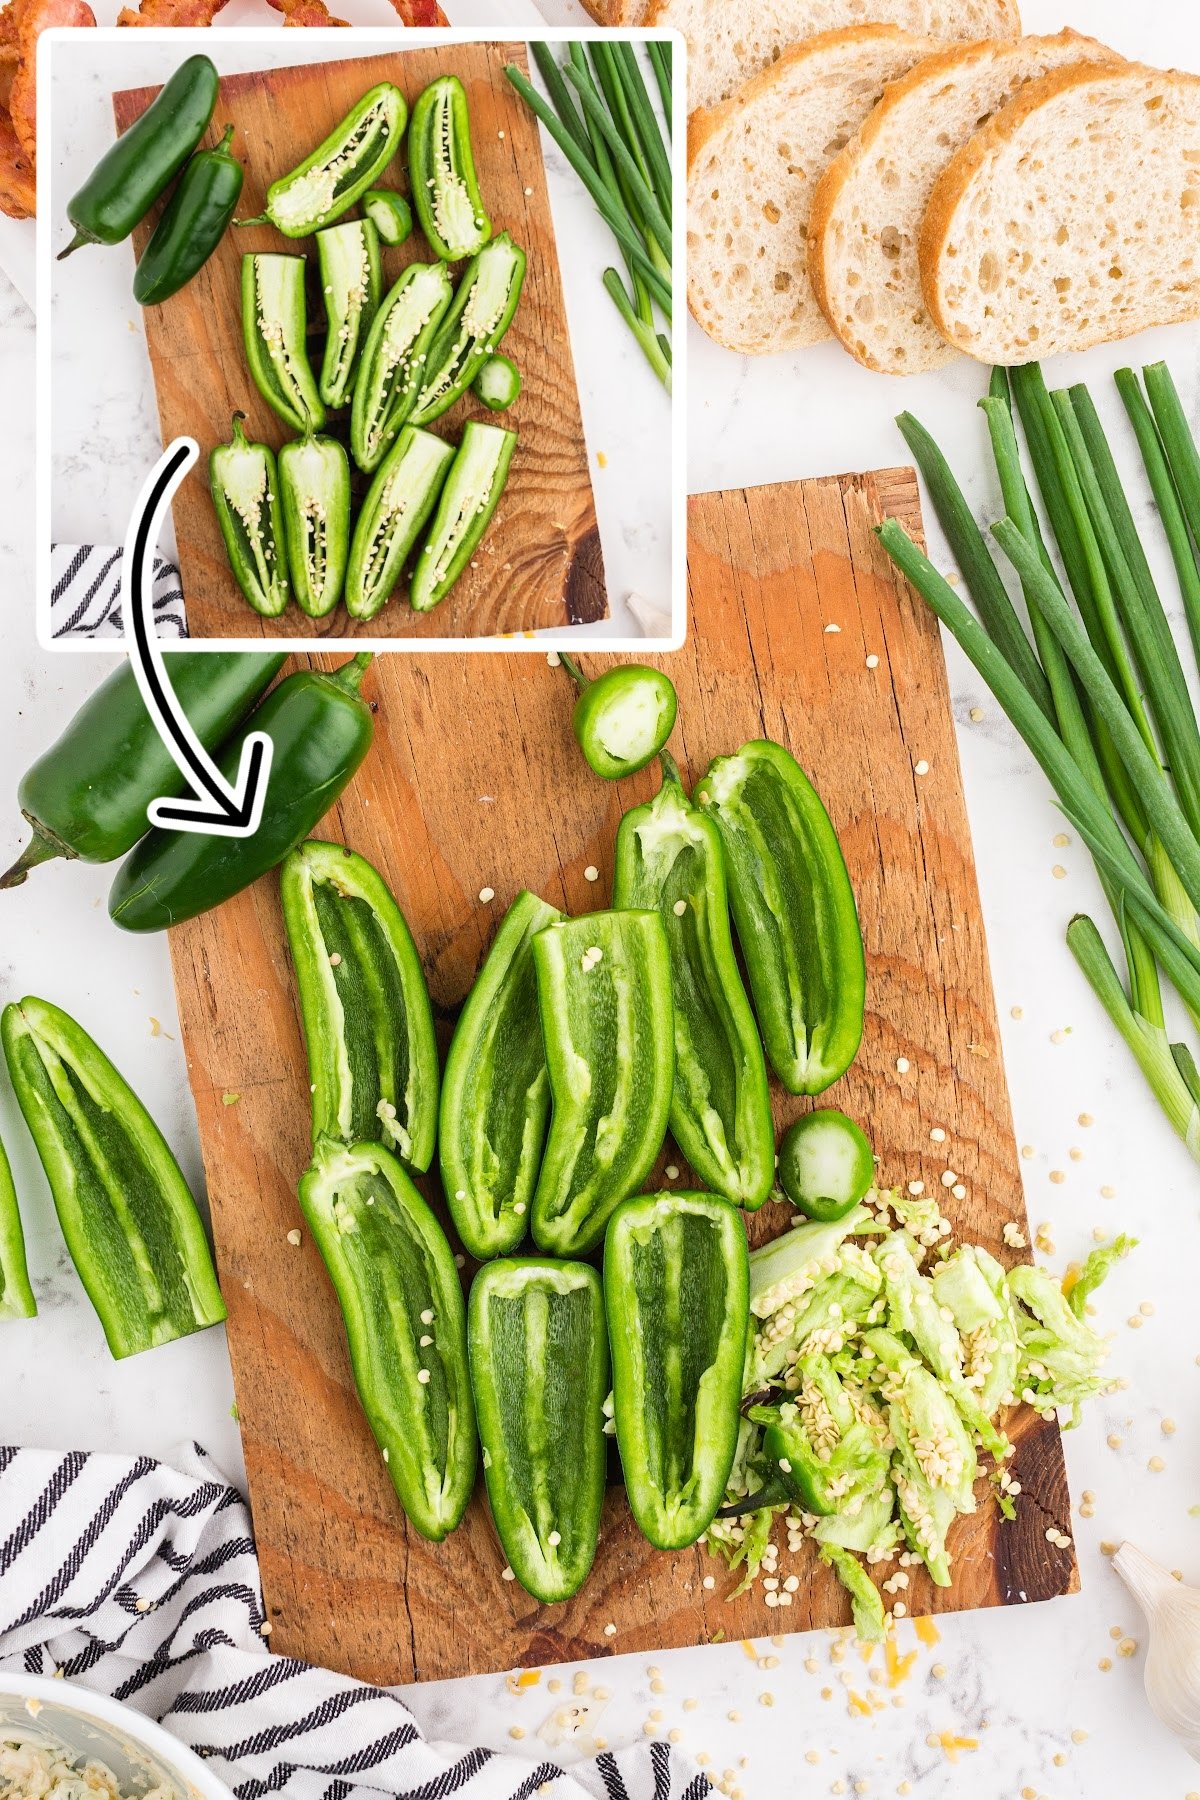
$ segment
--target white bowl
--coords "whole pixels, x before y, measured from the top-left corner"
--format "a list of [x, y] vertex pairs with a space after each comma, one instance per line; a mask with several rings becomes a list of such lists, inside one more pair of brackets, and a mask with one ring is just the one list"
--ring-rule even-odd
[[65, 1749], [73, 1761], [93, 1759], [103, 1762], [115, 1774], [121, 1794], [136, 1796], [162, 1785], [184, 1800], [234, 1800], [227, 1787], [215, 1777], [202, 1760], [158, 1724], [124, 1704], [64, 1680], [0, 1671], [0, 1738], [13, 1731], [59, 1750]]

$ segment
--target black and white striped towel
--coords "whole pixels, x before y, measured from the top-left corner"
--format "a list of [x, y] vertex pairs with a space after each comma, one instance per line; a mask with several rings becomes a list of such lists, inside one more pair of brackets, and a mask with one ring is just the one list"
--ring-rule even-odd
[[239, 1800], [283, 1793], [295, 1800], [451, 1800], [524, 1800], [540, 1792], [559, 1800], [703, 1800], [714, 1791], [666, 1742], [642, 1743], [571, 1766], [428, 1742], [396, 1694], [268, 1653], [262, 1636], [263, 1604], [248, 1509], [201, 1449], [194, 1445], [173, 1469], [147, 1458], [0, 1448], [0, 1667], [78, 1681], [150, 1713], [210, 1764]]
[[[94, 639], [123, 636], [120, 598], [121, 549], [116, 547], [59, 543], [51, 547], [51, 632], [54, 639], [73, 637]], [[186, 638], [188, 634], [178, 567], [159, 556], [154, 561], [153, 609], [159, 639]]]

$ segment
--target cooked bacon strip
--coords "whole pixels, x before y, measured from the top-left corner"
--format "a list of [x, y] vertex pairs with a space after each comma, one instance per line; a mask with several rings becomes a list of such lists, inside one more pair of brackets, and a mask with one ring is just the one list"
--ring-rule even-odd
[[7, 113], [0, 113], [0, 212], [14, 219], [33, 218], [36, 205], [36, 189], [32, 159], [26, 155], [17, 136], [11, 120]]
[[117, 26], [141, 27], [156, 26], [183, 27], [198, 27], [209, 26], [228, 0], [143, 0], [136, 10], [126, 7], [118, 14]]
[[96, 27], [96, 18], [87, 0], [22, 0], [17, 17], [19, 61], [12, 81], [8, 105], [14, 129], [22, 148], [32, 162], [36, 145], [36, 77], [37, 41], [42, 31], [54, 27]]
[[350, 22], [332, 15], [323, 0], [269, 0], [269, 4], [276, 10], [286, 15], [284, 21], [285, 27], [349, 27]]
[[392, 4], [404, 25], [409, 26], [439, 27], [448, 26], [450, 22], [439, 4], [437, 0], [392, 0]]

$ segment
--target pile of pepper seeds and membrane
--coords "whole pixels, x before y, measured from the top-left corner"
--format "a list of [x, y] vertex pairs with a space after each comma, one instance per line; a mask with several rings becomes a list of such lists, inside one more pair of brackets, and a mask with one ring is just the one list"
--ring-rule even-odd
[[[440, 1083], [430, 1001], [416, 944], [381, 875], [349, 848], [309, 841], [284, 862], [281, 889], [311, 1071], [314, 1155], [299, 1200], [343, 1307], [358, 1390], [402, 1506], [418, 1531], [441, 1540], [459, 1524], [474, 1486], [478, 1448], [507, 1573], [545, 1603], [569, 1598], [585, 1580], [595, 1555], [605, 1489], [606, 1434], [615, 1434], [631, 1513], [651, 1544], [672, 1551], [704, 1538], [752, 1579], [763, 1563], [776, 1514], [787, 1511], [790, 1537], [810, 1536], [850, 1591], [859, 1634], [878, 1637], [886, 1618], [870, 1565], [918, 1558], [942, 1586], [952, 1580], [945, 1537], [957, 1514], [972, 1510], [980, 1449], [992, 1457], [1003, 1510], [1016, 1496], [997, 1415], [1018, 1400], [1047, 1413], [1100, 1391], [1106, 1346], [1084, 1318], [1086, 1299], [1126, 1241], [1092, 1255], [1071, 1293], [1033, 1267], [1006, 1271], [978, 1246], [947, 1247], [948, 1225], [930, 1200], [877, 1193], [856, 1171], [858, 1128], [831, 1110], [805, 1114], [787, 1135], [819, 1122], [818, 1151], [779, 1163], [807, 1220], [750, 1256], [739, 1208], [755, 1210], [772, 1194], [776, 1163], [767, 1063], [790, 1093], [820, 1093], [856, 1055], [863, 1022], [863, 953], [853, 896], [834, 830], [813, 787], [784, 747], [761, 741], [715, 761], [691, 797], [666, 753], [658, 794], [625, 814], [618, 831], [612, 909], [572, 918], [527, 891], [513, 901], [460, 1012]], [[582, 681], [575, 730], [593, 768], [613, 776], [648, 762], [672, 726], [673, 702], [648, 736], [645, 712], [663, 699], [655, 671], [614, 670], [594, 684]], [[452, 1243], [412, 1179], [436, 1159], [453, 1230], [480, 1267], [464, 1304]], [[642, 1193], [669, 1130], [704, 1188]], [[599, 712], [639, 737], [639, 755], [625, 761], [589, 736]], [[538, 1254], [519, 1254], [530, 1229]]]
[[[248, 368], [261, 395], [290, 429], [301, 434], [278, 451], [246, 439], [238, 413], [231, 443], [214, 448], [209, 461], [211, 493], [233, 573], [246, 600], [265, 617], [282, 614], [291, 596], [309, 617], [325, 617], [343, 600], [350, 616], [367, 621], [379, 614], [413, 563], [407, 593], [414, 611], [429, 611], [446, 597], [474, 556], [505, 489], [517, 432], [472, 418], [456, 447], [428, 429], [470, 389], [491, 412], [509, 408], [521, 391], [518, 371], [497, 349], [515, 314], [525, 276], [526, 256], [505, 231], [494, 235], [476, 180], [465, 89], [456, 76], [445, 74], [420, 93], [410, 119], [402, 92], [386, 81], [371, 89], [307, 160], [270, 186], [262, 219], [290, 240], [314, 235], [327, 329], [319, 375], [308, 361], [305, 255], [270, 252], [246, 254], [242, 268], [243, 335]], [[384, 295], [380, 245], [403, 244], [413, 228], [409, 204], [398, 191], [375, 186], [400, 148], [406, 125], [412, 204], [435, 261], [409, 263]], [[352, 528], [350, 459], [342, 442], [324, 432], [328, 410], [350, 407], [350, 451], [358, 468], [374, 478]], [[365, 216], [335, 224], [360, 200]], [[456, 285], [448, 266], [466, 261]]]

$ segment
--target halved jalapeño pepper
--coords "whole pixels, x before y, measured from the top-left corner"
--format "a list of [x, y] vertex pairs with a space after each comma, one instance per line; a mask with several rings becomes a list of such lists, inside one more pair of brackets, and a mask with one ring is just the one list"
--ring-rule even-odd
[[354, 390], [351, 423], [351, 449], [356, 464], [366, 472], [375, 470], [411, 413], [439, 324], [451, 301], [454, 288], [443, 264], [417, 264], [408, 265], [387, 295], [367, 337]]
[[326, 1136], [346, 1142], [378, 1139], [419, 1172], [429, 1168], [437, 1135], [438, 1061], [431, 1004], [420, 958], [406, 922], [386, 882], [365, 858], [340, 845], [310, 840], [291, 853], [281, 868], [281, 893], [285, 925], [296, 973], [311, 1081], [314, 1143]]
[[440, 1110], [439, 1153], [443, 1190], [460, 1239], [471, 1255], [481, 1261], [510, 1253], [524, 1239], [545, 1138], [550, 1105], [549, 1079], [539, 1017], [532, 942], [538, 932], [562, 919], [561, 912], [532, 893], [523, 891], [510, 906], [458, 1019], [446, 1063]]
[[27, 998], [5, 1007], [0, 1026], [10, 1079], [45, 1171], [68, 1250], [101, 1323], [112, 1355], [120, 1359], [215, 1324], [226, 1316], [199, 1212], [174, 1157], [154, 1122], [101, 1049], [72, 1018], [45, 1000]]
[[854, 896], [837, 836], [818, 794], [790, 753], [777, 743], [765, 740], [747, 743], [736, 755], [715, 759], [693, 796], [717, 825], [725, 848], [731, 905], [767, 1055], [781, 1082], [793, 1094], [821, 1093], [845, 1072], [857, 1052], [863, 1028], [865, 992], [864, 952]]
[[386, 603], [400, 579], [402, 570], [432, 513], [448, 471], [456, 456], [453, 447], [431, 433], [405, 426], [374, 477], [355, 526], [345, 586], [345, 605], [352, 618], [374, 618]]
[[215, 446], [209, 457], [210, 488], [231, 571], [244, 597], [259, 614], [275, 618], [288, 606], [289, 588], [278, 469], [274, 453], [268, 444], [248, 442], [244, 430], [244, 413], [234, 413], [232, 443]]
[[36, 1300], [29, 1281], [22, 1227], [15, 1188], [4, 1146], [0, 1142], [0, 1320], [35, 1317], [37, 1312]]
[[709, 1525], [722, 1501], [737, 1447], [749, 1308], [749, 1267], [745, 1231], [736, 1213], [725, 1201], [707, 1194], [676, 1192], [629, 1199], [613, 1213], [604, 1244], [604, 1289], [612, 1357], [615, 1425], [629, 1503], [640, 1530], [658, 1549], [673, 1550], [692, 1544]]
[[669, 939], [674, 1003], [675, 1071], [670, 1120], [673, 1137], [702, 1183], [736, 1204], [755, 1210], [769, 1196], [774, 1176], [774, 1130], [765, 1061], [754, 1016], [742, 983], [733, 944], [722, 842], [713, 821], [688, 801], [672, 759], [663, 755], [664, 779], [656, 798], [624, 815], [617, 834], [613, 902], [617, 908], [653, 908], [661, 917]]
[[473, 420], [466, 423], [458, 452], [442, 488], [436, 517], [418, 557], [410, 591], [410, 602], [416, 611], [429, 611], [447, 596], [466, 567], [488, 527], [506, 485], [509, 468], [517, 442], [517, 433]]
[[318, 232], [316, 238], [320, 274], [327, 321], [327, 334], [319, 385], [320, 398], [328, 407], [340, 407], [348, 403], [359, 364], [359, 355], [381, 300], [382, 278], [378, 232], [370, 220], [350, 221]]
[[489, 1503], [498, 1537], [515, 1577], [530, 1595], [547, 1604], [567, 1599], [582, 1586], [594, 1561], [605, 1490], [606, 1446], [603, 1407], [609, 1388], [609, 1358], [601, 1283], [596, 1271], [586, 1264], [539, 1259], [509, 1259], [488, 1263], [475, 1277], [469, 1300], [470, 1367]]
[[262, 396], [284, 422], [296, 431], [318, 430], [325, 424], [325, 411], [309, 361], [306, 340], [305, 257], [256, 252], [242, 256], [242, 309], [244, 345], [251, 374]]
[[424, 1537], [439, 1542], [460, 1523], [477, 1474], [477, 1448], [467, 1348], [465, 1305], [453, 1253], [437, 1219], [397, 1159], [376, 1142], [348, 1146], [326, 1140], [317, 1145], [313, 1164], [299, 1183], [300, 1206], [335, 1288], [344, 1317], [355, 1383], [364, 1413], [383, 1454], [395, 1491], [411, 1523]]
[[424, 89], [414, 106], [408, 140], [411, 192], [424, 235], [439, 257], [450, 263], [474, 255], [490, 240], [492, 228], [480, 195], [474, 166], [466, 92], [457, 76], [441, 76]]
[[551, 1126], [532, 1206], [533, 1235], [540, 1249], [571, 1256], [589, 1250], [600, 1240], [614, 1207], [642, 1187], [662, 1144], [667, 1125], [674, 1069], [673, 1012], [668, 938], [660, 917], [651, 911], [610, 911], [577, 917], [542, 931], [532, 940], [539, 1004], [552, 1098]]
[[304, 438], [284, 445], [279, 452], [278, 470], [287, 563], [296, 600], [309, 617], [322, 618], [335, 607], [342, 592], [349, 549], [350, 521], [350, 472], [346, 450], [335, 438], [313, 435], [310, 431]]
[[408, 112], [402, 93], [386, 81], [371, 88], [306, 160], [269, 186], [264, 214], [238, 224], [272, 223], [285, 237], [297, 238], [310, 235], [339, 218], [375, 183], [399, 148]]
[[461, 279], [451, 309], [440, 328], [425, 360], [422, 386], [410, 419], [416, 424], [428, 424], [449, 409], [470, 386], [483, 363], [498, 346], [514, 316], [525, 277], [526, 257], [506, 231], [485, 245], [468, 266]]

